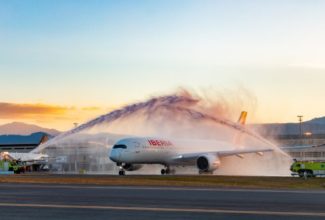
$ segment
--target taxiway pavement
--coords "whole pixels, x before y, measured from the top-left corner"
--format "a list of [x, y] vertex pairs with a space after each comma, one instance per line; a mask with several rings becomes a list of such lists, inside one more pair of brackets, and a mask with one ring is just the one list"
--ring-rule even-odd
[[325, 191], [263, 190], [228, 189], [202, 188], [165, 187], [107, 186], [71, 185], [29, 184], [7, 184], [0, 184], [0, 205], [1, 219], [19, 220], [24, 219], [69, 219], [73, 220], [86, 219], [153, 219], [157, 220], [162, 219], [262, 219], [292, 219], [296, 220], [303, 219], [325, 219]]

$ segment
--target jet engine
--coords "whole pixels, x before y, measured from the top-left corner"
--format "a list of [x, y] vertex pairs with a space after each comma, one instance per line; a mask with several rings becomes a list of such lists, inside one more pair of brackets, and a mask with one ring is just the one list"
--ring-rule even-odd
[[136, 164], [129, 164], [127, 163], [123, 165], [123, 169], [127, 171], [134, 171], [138, 170], [142, 168], [142, 165]]
[[200, 172], [212, 172], [219, 168], [220, 164], [220, 158], [219, 160], [218, 156], [210, 154], [200, 156], [197, 160], [197, 166]]

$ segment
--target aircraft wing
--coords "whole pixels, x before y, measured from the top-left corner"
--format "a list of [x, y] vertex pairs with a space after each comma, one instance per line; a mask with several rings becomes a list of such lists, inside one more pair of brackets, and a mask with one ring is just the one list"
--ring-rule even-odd
[[49, 156], [45, 154], [27, 153], [14, 153], [10, 152], [6, 154], [9, 155], [7, 156], [14, 160], [18, 160], [24, 162], [30, 162], [43, 161], [47, 159], [48, 157]]
[[243, 154], [248, 154], [255, 153], [259, 155], [263, 155], [264, 152], [271, 152], [275, 150], [270, 148], [265, 148], [263, 149], [244, 149], [240, 150], [224, 151], [218, 152], [218, 156], [220, 157], [233, 156], [239, 156]]
[[173, 159], [174, 161], [183, 162], [190, 162], [196, 160], [201, 156], [206, 155], [214, 155], [220, 158], [225, 157], [232, 156], [236, 156], [241, 158], [245, 157], [242, 155], [246, 154], [250, 154], [254, 153], [259, 155], [262, 156], [264, 152], [272, 152], [275, 150], [271, 148], [264, 148], [262, 149], [240, 149], [225, 151], [206, 152], [202, 152], [185, 154], [181, 154], [174, 158]]

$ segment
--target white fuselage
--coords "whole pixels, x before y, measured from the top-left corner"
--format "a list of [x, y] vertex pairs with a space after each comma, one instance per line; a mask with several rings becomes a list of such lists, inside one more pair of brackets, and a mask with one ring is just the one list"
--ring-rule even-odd
[[230, 150], [234, 148], [229, 143], [210, 140], [172, 140], [161, 138], [156, 138], [144, 137], [142, 138], [129, 138], [118, 141], [113, 147], [111, 151], [109, 156], [111, 160], [118, 163], [137, 164], [156, 164], [175, 165], [175, 159], [180, 155], [186, 153], [202, 153], [210, 151], [223, 150]]

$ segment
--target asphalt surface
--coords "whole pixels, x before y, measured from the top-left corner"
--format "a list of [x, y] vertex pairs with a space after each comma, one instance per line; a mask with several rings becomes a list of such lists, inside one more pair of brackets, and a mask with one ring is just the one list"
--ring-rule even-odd
[[195, 188], [165, 187], [138, 187], [96, 186], [32, 184], [0, 184], [0, 207], [1, 219], [19, 220], [24, 219], [119, 219], [125, 220], [130, 219], [243, 219], [287, 219], [325, 219], [325, 191], [246, 190], [238, 189], [209, 189]]

